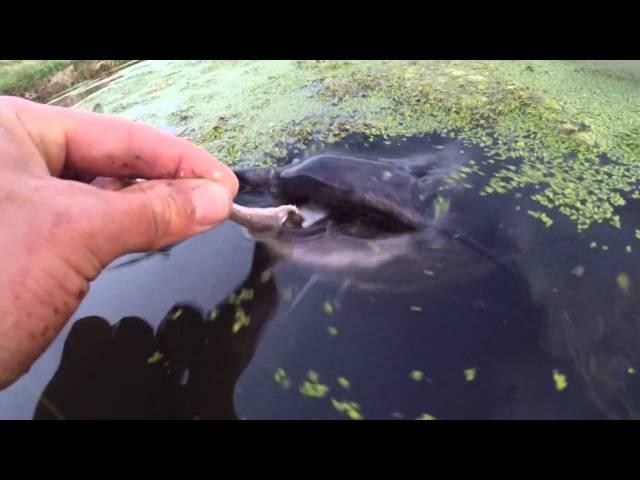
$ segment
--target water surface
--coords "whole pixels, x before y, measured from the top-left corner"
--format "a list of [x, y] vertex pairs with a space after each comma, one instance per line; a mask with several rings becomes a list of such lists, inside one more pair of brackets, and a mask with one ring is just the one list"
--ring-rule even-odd
[[[230, 222], [160, 253], [119, 258], [97, 280], [69, 324], [27, 375], [0, 395], [1, 418], [69, 418], [416, 419], [573, 419], [634, 418], [638, 394], [638, 380], [636, 276], [639, 262], [626, 249], [635, 232], [623, 228], [612, 235], [610, 227], [598, 227], [578, 235], [573, 224], [560, 218], [550, 229], [527, 213], [532, 207], [526, 195], [478, 196], [487, 176], [474, 174], [463, 180], [468, 185], [439, 192], [450, 201], [447, 216], [509, 268], [503, 269], [454, 240], [442, 241], [437, 253], [418, 249], [411, 268], [390, 263], [364, 277], [356, 268], [317, 268], [291, 261], [277, 261], [264, 245], [256, 243]], [[356, 137], [326, 150], [332, 153], [414, 164], [436, 156], [450, 165], [469, 165], [470, 159], [491, 171], [481, 148], [437, 136], [426, 136], [364, 142]], [[264, 199], [241, 195], [237, 200], [248, 205]], [[630, 288], [621, 288], [620, 273], [630, 279]], [[626, 218], [637, 215], [630, 203]]]

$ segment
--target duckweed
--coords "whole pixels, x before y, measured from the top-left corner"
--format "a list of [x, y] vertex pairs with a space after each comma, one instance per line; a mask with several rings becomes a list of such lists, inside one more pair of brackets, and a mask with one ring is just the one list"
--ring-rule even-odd
[[630, 283], [630, 279], [628, 274], [623, 272], [618, 275], [616, 279], [617, 284], [620, 289], [624, 294], [628, 294], [629, 293]]
[[364, 418], [360, 412], [360, 405], [357, 403], [349, 401], [339, 401], [333, 398], [331, 400], [332, 404], [337, 411], [346, 415], [353, 420], [361, 420]]
[[161, 352], [157, 351], [152, 355], [152, 356], [147, 359], [147, 363], [150, 364], [156, 364], [159, 360], [163, 358], [164, 356]]
[[288, 377], [286, 373], [282, 368], [278, 368], [274, 374], [274, 378], [276, 382], [276, 383], [280, 384], [283, 388], [288, 389], [290, 388], [292, 383], [290, 379]]
[[350, 389], [351, 385], [350, 381], [347, 379], [343, 377], [339, 377], [337, 380], [337, 383], [343, 388], [347, 390]]
[[328, 301], [325, 301], [323, 304], [323, 310], [325, 314], [330, 315], [334, 313], [334, 307], [332, 303]]
[[235, 335], [241, 328], [246, 327], [250, 324], [250, 316], [247, 315], [243, 308], [238, 306], [235, 311], [235, 315], [234, 322], [232, 330]]
[[[83, 109], [99, 103], [114, 113], [133, 117], [139, 115], [141, 103], [159, 101], [148, 95], [136, 102], [129, 101], [130, 94], [144, 87], [149, 75], [162, 78], [172, 76], [164, 98], [175, 98], [189, 117], [191, 138], [230, 165], [272, 165], [292, 148], [305, 148], [313, 143], [333, 143], [352, 133], [386, 137], [386, 141], [426, 132], [452, 135], [483, 147], [489, 156], [488, 164], [497, 166], [482, 193], [498, 195], [533, 187], [537, 192], [533, 199], [554, 214], [567, 215], [581, 231], [596, 223], [608, 222], [615, 228], [623, 223], [616, 209], [625, 204], [625, 196], [637, 195], [636, 185], [640, 177], [640, 116], [640, 90], [637, 83], [627, 78], [603, 75], [572, 61], [435, 61], [221, 61], [188, 63], [200, 71], [199, 84], [184, 86], [194, 77], [180, 64], [142, 64], [136, 69], [147, 74], [134, 76], [92, 96]], [[175, 118], [176, 109], [161, 103], [142, 121], [154, 122], [164, 114], [167, 120]], [[601, 162], [605, 154], [610, 161]]]
[[477, 369], [475, 368], [465, 369], [464, 372], [465, 379], [468, 383], [469, 382], [473, 381], [476, 377]]
[[317, 372], [310, 370], [307, 375], [307, 379], [300, 387], [300, 393], [306, 396], [314, 398], [324, 398], [329, 392], [330, 388], [326, 385], [319, 383], [319, 376]]
[[567, 388], [568, 384], [566, 375], [561, 373], [557, 370], [553, 370], [553, 378], [556, 390], [558, 391], [562, 391]]
[[435, 420], [437, 419], [433, 416], [427, 413], [424, 413], [415, 419], [418, 420], [422, 420], [427, 421], [431, 420]]

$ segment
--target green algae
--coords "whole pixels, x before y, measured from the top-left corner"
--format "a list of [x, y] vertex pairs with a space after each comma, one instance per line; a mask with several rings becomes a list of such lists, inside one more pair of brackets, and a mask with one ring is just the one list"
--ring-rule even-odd
[[307, 374], [307, 379], [301, 385], [299, 389], [300, 393], [307, 397], [318, 398], [324, 398], [328, 394], [330, 389], [327, 385], [320, 383], [319, 378], [319, 374], [313, 370], [309, 370]]
[[622, 272], [617, 276], [616, 280], [617, 284], [620, 289], [624, 294], [628, 294], [629, 292], [631, 281], [630, 283], [630, 278], [628, 274], [624, 272]]
[[467, 382], [471, 382], [475, 380], [476, 376], [477, 370], [476, 368], [471, 368], [469, 369], [465, 369], [463, 373], [464, 373], [465, 379]]
[[417, 417], [416, 420], [429, 421], [436, 420], [436, 418], [430, 414], [426, 413], [424, 413]]
[[214, 309], [209, 313], [208, 320], [209, 321], [213, 322], [214, 321], [218, 318], [220, 313], [219, 309]]
[[234, 318], [234, 322], [232, 328], [233, 333], [235, 334], [239, 332], [241, 328], [249, 326], [251, 318], [246, 313], [242, 307], [237, 306], [235, 311]]
[[323, 310], [325, 314], [329, 315], [333, 314], [335, 310], [333, 304], [329, 301], [325, 301], [323, 304]]
[[[438, 195], [434, 203], [434, 211], [435, 209], [434, 219], [437, 219], [442, 216], [447, 214], [450, 209], [450, 202], [449, 200]], [[462, 173], [465, 171], [461, 169]], [[463, 169], [465, 168], [467, 167], [463, 167]]]
[[361, 408], [359, 404], [355, 402], [349, 401], [339, 401], [333, 398], [332, 397], [331, 402], [333, 406], [337, 411], [346, 415], [352, 420], [362, 420], [363, 418], [360, 409]]
[[156, 351], [152, 356], [147, 359], [147, 363], [150, 364], [156, 364], [159, 360], [163, 358], [163, 356], [165, 355], [158, 351]]
[[290, 378], [288, 377], [286, 373], [282, 368], [279, 368], [275, 371], [274, 376], [274, 380], [279, 384], [285, 389], [289, 389], [290, 388], [292, 383]]
[[566, 389], [568, 385], [567, 379], [566, 375], [562, 373], [557, 370], [553, 370], [553, 378], [556, 390], [558, 391], [562, 391]]
[[[487, 151], [493, 169], [480, 193], [495, 195], [536, 187], [532, 199], [548, 211], [540, 219], [546, 223], [558, 213], [571, 219], [579, 231], [604, 221], [619, 229], [623, 220], [617, 210], [636, 194], [640, 170], [640, 90], [636, 79], [599, 74], [577, 62], [561, 61], [220, 61], [212, 62], [144, 62], [130, 69], [128, 77], [83, 101], [78, 107], [89, 108], [99, 101], [107, 111], [159, 126], [187, 126], [185, 137], [201, 145], [229, 165], [272, 165], [293, 149], [303, 149], [314, 143], [333, 143], [355, 132], [371, 138], [405, 136], [427, 132], [454, 135], [466, 142], [478, 144]], [[477, 166], [455, 180], [482, 172]], [[510, 158], [520, 159], [514, 166]], [[611, 160], [603, 163], [603, 154]]]
[[343, 388], [347, 390], [349, 390], [351, 386], [351, 384], [349, 380], [344, 377], [340, 377], [337, 379], [337, 383]]

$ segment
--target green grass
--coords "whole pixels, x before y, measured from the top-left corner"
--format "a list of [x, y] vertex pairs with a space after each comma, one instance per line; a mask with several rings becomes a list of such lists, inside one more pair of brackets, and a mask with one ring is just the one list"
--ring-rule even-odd
[[70, 60], [4, 60], [0, 62], [0, 94], [15, 94], [19, 93], [28, 87], [33, 82], [47, 77], [65, 68], [74, 62]]

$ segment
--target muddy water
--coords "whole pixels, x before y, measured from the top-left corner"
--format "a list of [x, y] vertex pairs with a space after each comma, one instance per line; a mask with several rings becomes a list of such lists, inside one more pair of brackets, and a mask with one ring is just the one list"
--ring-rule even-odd
[[[73, 319], [28, 375], [0, 395], [1, 418], [91, 418], [396, 419], [435, 418], [439, 419], [634, 418], [639, 397], [637, 338], [639, 312], [634, 280], [638, 273], [638, 261], [625, 250], [635, 232], [599, 227], [582, 236], [560, 218], [550, 229], [530, 216], [527, 196], [477, 196], [486, 176], [472, 175], [463, 181], [469, 186], [439, 191], [451, 202], [447, 216], [509, 269], [505, 269], [448, 237], [440, 238], [436, 249], [427, 235], [409, 238], [408, 249], [372, 271], [359, 264], [308, 263], [308, 256], [277, 259], [264, 243], [257, 244], [231, 222], [157, 254], [127, 256], [116, 261], [98, 278]], [[448, 164], [465, 165], [472, 159], [490, 169], [480, 148], [435, 136], [364, 143], [356, 139], [330, 148], [331, 153], [381, 159], [407, 165], [438, 155]], [[265, 202], [265, 198], [246, 195], [237, 200], [248, 205]], [[360, 256], [363, 242], [341, 252]], [[630, 205], [627, 217], [636, 215]]]

